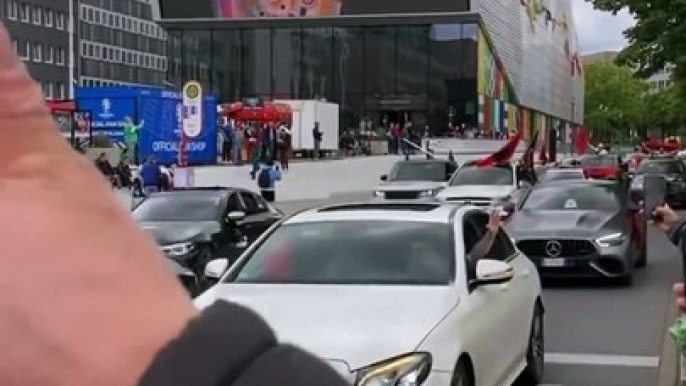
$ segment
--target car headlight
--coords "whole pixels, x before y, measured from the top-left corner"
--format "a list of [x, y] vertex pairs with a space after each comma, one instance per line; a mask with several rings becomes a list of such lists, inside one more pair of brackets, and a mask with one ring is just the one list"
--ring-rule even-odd
[[419, 195], [421, 197], [434, 197], [439, 191], [439, 189], [431, 189], [433, 190], [429, 190], [421, 191]]
[[621, 245], [625, 240], [624, 234], [620, 233], [616, 233], [601, 237], [595, 240], [598, 245], [602, 247], [609, 247]]
[[385, 197], [385, 193], [382, 191], [375, 191], [373, 195], [373, 196], [378, 198]]
[[428, 376], [431, 369], [432, 361], [430, 353], [414, 353], [394, 358], [369, 366], [358, 371], [355, 386], [417, 386], [422, 384]]
[[183, 256], [188, 254], [195, 249], [195, 244], [188, 242], [180, 243], [163, 246], [161, 248], [164, 253], [171, 257], [176, 257]]

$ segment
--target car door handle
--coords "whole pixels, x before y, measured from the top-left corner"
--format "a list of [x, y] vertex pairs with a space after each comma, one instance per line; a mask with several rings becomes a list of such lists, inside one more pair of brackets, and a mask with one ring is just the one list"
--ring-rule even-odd
[[531, 275], [531, 271], [528, 269], [526, 269], [522, 271], [521, 276], [525, 277], [529, 277]]

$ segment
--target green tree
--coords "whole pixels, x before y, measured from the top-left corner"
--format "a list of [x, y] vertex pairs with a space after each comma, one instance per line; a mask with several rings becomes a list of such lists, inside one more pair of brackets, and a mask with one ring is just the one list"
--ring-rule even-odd
[[635, 77], [633, 72], [625, 67], [621, 67], [613, 63], [603, 62], [598, 62], [586, 66], [585, 75], [585, 118], [586, 126], [598, 137], [606, 139], [622, 139], [629, 135], [629, 129], [639, 127], [644, 121], [645, 110], [643, 97], [647, 92], [648, 87], [642, 80]]
[[656, 129], [660, 130], [661, 135], [671, 135], [682, 134], [678, 131], [686, 122], [686, 103], [675, 86], [656, 93], [650, 93], [644, 96], [644, 114], [643, 121], [646, 128], [655, 130]]
[[664, 68], [666, 64], [670, 63], [676, 66], [673, 76], [675, 81], [680, 87], [680, 91], [684, 92], [686, 83], [686, 0], [660, 0], [656, 1], [640, 0], [588, 0], [598, 9], [615, 13], [626, 8], [635, 18], [636, 24], [625, 32], [629, 44], [621, 53], [618, 58], [618, 63], [635, 69], [640, 76], [647, 77]]

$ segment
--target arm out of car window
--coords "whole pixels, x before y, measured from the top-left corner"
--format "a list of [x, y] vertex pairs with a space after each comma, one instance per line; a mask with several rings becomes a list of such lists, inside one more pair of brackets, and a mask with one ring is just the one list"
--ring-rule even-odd
[[140, 380], [137, 386], [268, 386], [277, 385], [300, 386], [349, 386], [342, 377], [325, 363], [304, 351], [293, 346], [278, 343], [274, 334], [266, 323], [257, 314], [241, 306], [219, 301], [208, 308], [187, 326], [180, 336], [171, 342], [159, 352]]
[[497, 232], [487, 229], [486, 232], [478, 242], [474, 246], [471, 251], [467, 255], [467, 269], [470, 271], [468, 276], [472, 279], [476, 278], [476, 267], [479, 260], [487, 257], [488, 254], [492, 247], [495, 240], [497, 236]]

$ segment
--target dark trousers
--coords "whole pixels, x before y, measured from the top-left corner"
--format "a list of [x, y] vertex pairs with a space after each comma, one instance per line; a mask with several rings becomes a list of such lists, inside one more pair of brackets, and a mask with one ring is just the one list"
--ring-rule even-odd
[[267, 202], [272, 203], [275, 201], [275, 190], [261, 190], [261, 195]]

